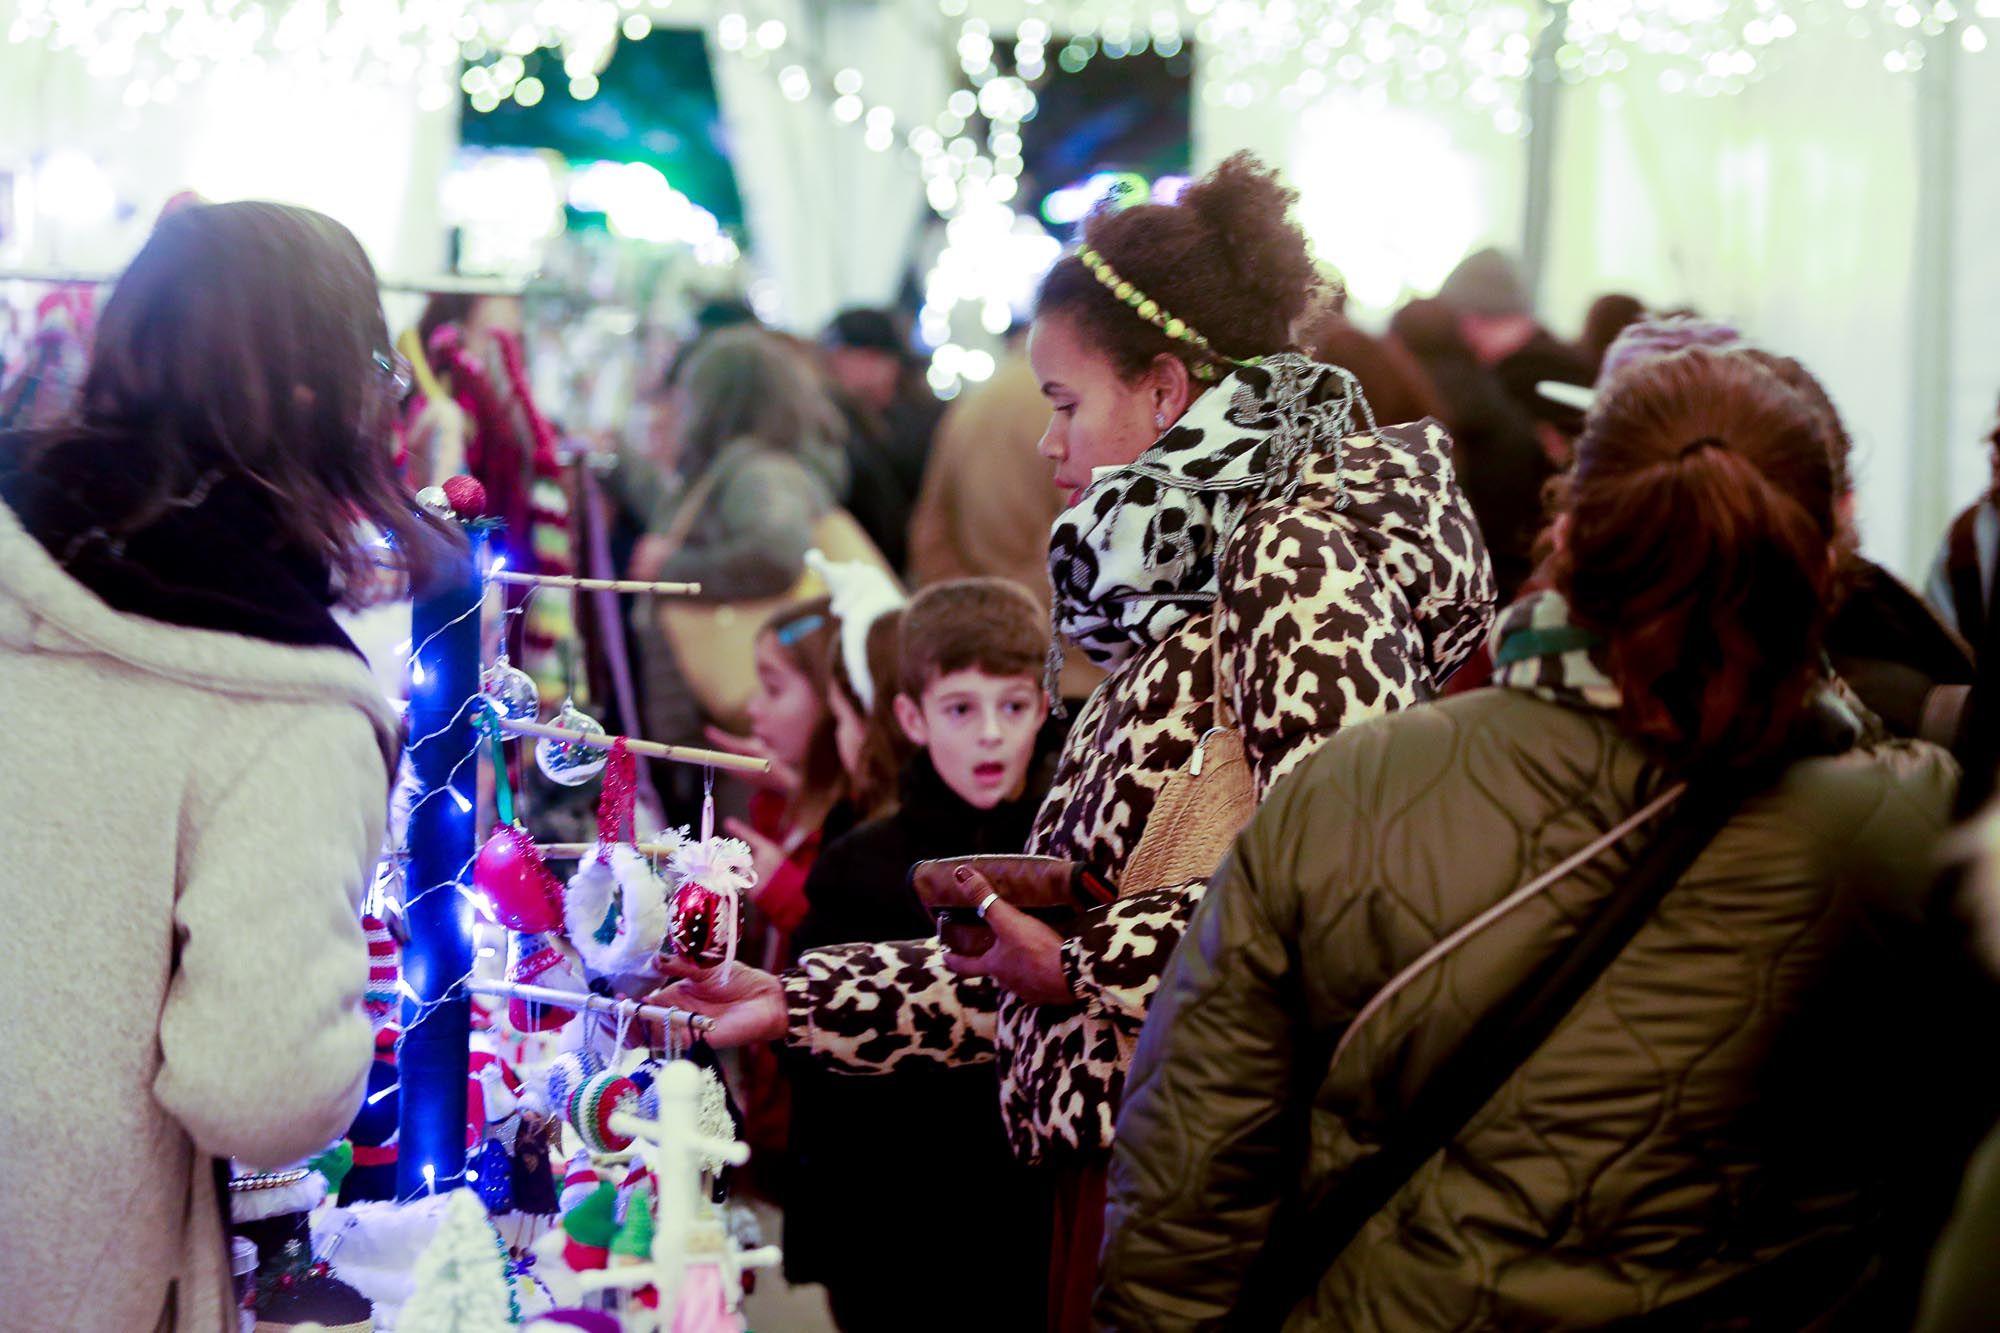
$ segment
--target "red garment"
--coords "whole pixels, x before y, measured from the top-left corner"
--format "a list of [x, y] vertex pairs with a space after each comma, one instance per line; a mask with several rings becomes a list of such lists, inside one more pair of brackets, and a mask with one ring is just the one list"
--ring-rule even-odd
[[1097, 1284], [1106, 1199], [1107, 1165], [1102, 1158], [1062, 1162], [1051, 1169], [1054, 1185], [1054, 1209], [1048, 1293], [1048, 1333], [1091, 1333], [1091, 1308]]
[[[804, 919], [809, 909], [804, 887], [820, 848], [823, 833], [816, 828], [794, 848], [767, 884], [759, 885], [753, 894], [757, 908], [771, 926], [787, 939], [787, 944], [779, 950], [780, 957], [790, 961], [788, 938]], [[761, 791], [752, 796], [749, 821], [756, 832], [783, 846], [793, 832], [785, 823], [786, 800], [776, 792]]]

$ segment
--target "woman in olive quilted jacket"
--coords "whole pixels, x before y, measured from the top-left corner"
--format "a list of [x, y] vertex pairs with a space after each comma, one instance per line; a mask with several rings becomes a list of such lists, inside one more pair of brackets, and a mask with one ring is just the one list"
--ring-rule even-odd
[[[1823, 426], [1797, 394], [1747, 357], [1694, 349], [1620, 378], [1591, 417], [1555, 538], [1552, 591], [1516, 603], [1494, 630], [1496, 686], [1342, 731], [1271, 795], [1199, 908], [1153, 1002], [1117, 1125], [1098, 1320], [1109, 1329], [1219, 1328], [1257, 1305], [1286, 1330], [1885, 1328], [1904, 1326], [1913, 1275], [1884, 1263], [1929, 1108], [1918, 1047], [1936, 948], [1926, 922], [1932, 846], [1948, 820], [1957, 771], [1943, 751], [1919, 742], [1886, 743], [1820, 671], [1819, 630], [1837, 520]], [[1363, 1201], [1351, 1185], [1479, 1014], [1516, 995], [1571, 948], [1647, 845], [1642, 826], [1532, 896], [1509, 896], [1653, 803], [1677, 778], [1769, 765], [1782, 776], [1743, 803], [1539, 1048], [1414, 1173]]]

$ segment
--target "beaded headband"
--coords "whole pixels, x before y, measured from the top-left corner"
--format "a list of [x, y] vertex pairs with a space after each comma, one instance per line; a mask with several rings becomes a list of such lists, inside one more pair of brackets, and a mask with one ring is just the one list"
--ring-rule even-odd
[[1158, 328], [1170, 338], [1187, 344], [1209, 360], [1191, 367], [1191, 372], [1197, 379], [1214, 380], [1221, 376], [1220, 364], [1246, 366], [1259, 364], [1263, 358], [1236, 359], [1217, 352], [1205, 337], [1180, 318], [1173, 316], [1121, 275], [1092, 248], [1078, 250], [1077, 257], [1097, 281], [1142, 319]]

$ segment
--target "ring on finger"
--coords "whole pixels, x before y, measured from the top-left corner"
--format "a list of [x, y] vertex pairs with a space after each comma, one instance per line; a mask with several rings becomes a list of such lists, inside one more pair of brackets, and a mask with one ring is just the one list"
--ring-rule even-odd
[[993, 904], [1001, 898], [1001, 894], [996, 890], [988, 893], [980, 902], [975, 909], [978, 916], [984, 921], [987, 917], [988, 911]]

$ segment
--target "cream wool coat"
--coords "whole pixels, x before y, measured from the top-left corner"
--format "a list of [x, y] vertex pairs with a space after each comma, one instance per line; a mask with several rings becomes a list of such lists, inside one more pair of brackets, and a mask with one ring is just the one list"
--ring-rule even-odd
[[0, 1069], [0, 1330], [140, 1333], [158, 1328], [204, 1333], [237, 1327], [212, 1158], [274, 1167], [318, 1151], [344, 1132], [358, 1106], [373, 1048], [361, 1003], [368, 965], [357, 910], [382, 838], [396, 734], [394, 715], [359, 658], [340, 649], [291, 647], [116, 613], [64, 573], [0, 503], [0, 689], [9, 728], [0, 745], [0, 896], [0, 1007], [7, 1052]]

